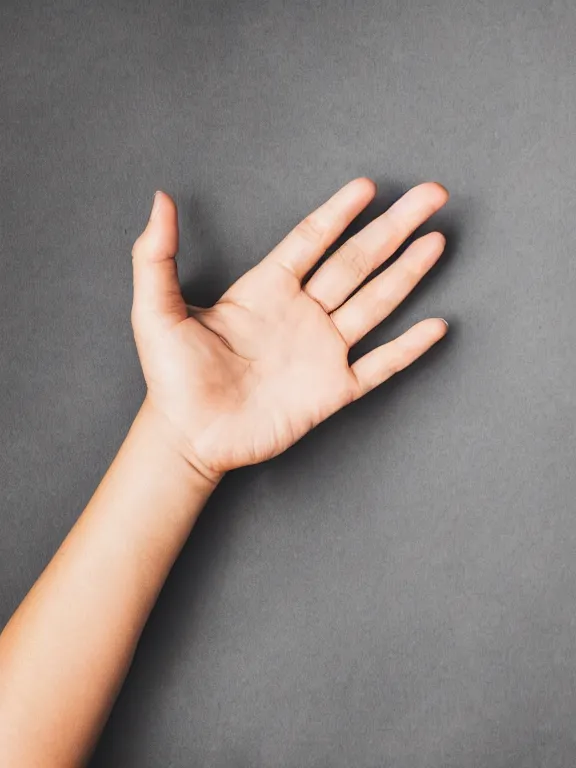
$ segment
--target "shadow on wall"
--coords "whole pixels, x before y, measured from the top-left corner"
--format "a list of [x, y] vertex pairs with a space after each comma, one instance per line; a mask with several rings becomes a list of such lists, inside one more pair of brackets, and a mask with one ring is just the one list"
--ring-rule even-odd
[[180, 243], [188, 243], [190, 252], [184, 255], [180, 254], [178, 258], [183, 295], [187, 304], [203, 307], [212, 306], [227, 289], [231, 281], [230, 264], [234, 261], [227, 257], [218, 239], [217, 226], [213, 217], [213, 206], [197, 197], [192, 197], [184, 208], [179, 210]]

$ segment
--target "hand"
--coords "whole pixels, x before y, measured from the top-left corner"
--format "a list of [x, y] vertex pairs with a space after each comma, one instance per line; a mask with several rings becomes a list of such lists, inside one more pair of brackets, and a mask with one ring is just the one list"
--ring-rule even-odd
[[445, 204], [449, 196], [442, 186], [430, 182], [414, 188], [335, 252], [306, 282], [307, 274], [334, 241], [375, 196], [375, 184], [365, 177], [351, 181], [298, 225], [267, 257], [243, 276], [210, 308], [187, 307], [179, 286], [175, 257], [178, 247], [177, 207], [169, 196], [158, 191], [148, 225], [133, 247], [134, 295], [132, 318], [136, 341], [148, 389], [147, 401], [170, 423], [186, 460], [213, 482], [229, 469], [266, 460], [280, 453], [336, 411], [360, 397], [415, 360], [446, 334], [447, 324], [439, 318], [423, 320], [396, 339], [369, 352], [350, 367], [348, 350], [395, 309], [443, 253], [444, 236], [434, 232], [415, 241], [395, 263], [350, 296], [375, 269], [388, 259], [417, 227]]

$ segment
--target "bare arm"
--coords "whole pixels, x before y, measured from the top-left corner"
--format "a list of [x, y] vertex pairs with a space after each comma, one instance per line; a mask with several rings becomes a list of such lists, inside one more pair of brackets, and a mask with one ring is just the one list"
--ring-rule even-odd
[[0, 637], [0, 751], [9, 766], [78, 766], [84, 761], [103, 725], [125, 675], [144, 624], [171, 567], [214, 485], [191, 467], [162, 435], [167, 432], [148, 402], [144, 403], [119, 453], [83, 514]]
[[149, 393], [121, 449], [85, 511], [0, 636], [0, 755], [11, 768], [79, 766], [86, 761], [123, 681], [144, 624], [171, 567], [209, 495], [228, 470], [267, 459], [288, 448], [315, 425], [411, 363], [447, 332], [444, 321], [429, 318], [349, 366], [348, 349], [386, 317], [440, 257], [445, 241], [437, 232], [415, 241], [394, 264], [351, 296], [356, 289], [419, 225], [447, 201], [446, 191], [435, 183], [418, 186], [331, 256], [308, 281], [304, 279], [321, 255], [374, 196], [375, 188], [369, 179], [355, 179], [300, 224], [266, 258], [231, 287], [213, 308], [187, 308], [179, 289], [175, 257], [178, 245], [177, 211], [169, 196], [158, 193], [148, 227], [135, 244], [133, 326]]

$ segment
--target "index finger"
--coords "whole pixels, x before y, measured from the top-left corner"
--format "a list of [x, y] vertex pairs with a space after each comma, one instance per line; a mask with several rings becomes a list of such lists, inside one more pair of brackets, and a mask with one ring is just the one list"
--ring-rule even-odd
[[340, 236], [354, 219], [372, 200], [376, 193], [376, 185], [370, 178], [360, 177], [349, 182], [312, 213], [305, 217], [265, 258], [262, 263], [277, 263], [294, 273], [299, 280], [303, 279], [333, 242]]

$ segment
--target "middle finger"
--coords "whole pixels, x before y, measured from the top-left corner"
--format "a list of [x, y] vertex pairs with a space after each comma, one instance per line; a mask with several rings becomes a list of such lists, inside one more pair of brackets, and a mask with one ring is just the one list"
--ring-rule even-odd
[[412, 189], [405, 194], [384, 213], [347, 241], [344, 245], [331, 255], [306, 284], [304, 289], [309, 296], [319, 302], [327, 312], [331, 312], [341, 305], [356, 288], [376, 269], [390, 257], [415, 230], [448, 201], [448, 192], [438, 183], [424, 183]]

